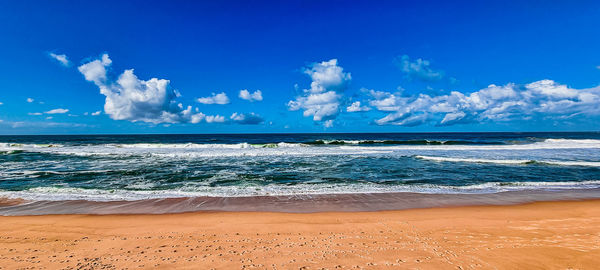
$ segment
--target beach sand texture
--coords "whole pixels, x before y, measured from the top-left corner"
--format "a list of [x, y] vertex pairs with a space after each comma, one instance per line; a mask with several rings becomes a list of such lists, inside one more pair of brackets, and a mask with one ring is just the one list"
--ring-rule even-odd
[[426, 269], [597, 269], [600, 264], [600, 200], [569, 202], [545, 202], [511, 206], [485, 206], [423, 209], [377, 212], [318, 213], [302, 214], [254, 212], [220, 212], [153, 215], [59, 215], [0, 217], [0, 269], [38, 268], [53, 269], [150, 269], [240, 269], [244, 268], [267, 269], [383, 269], [391, 268]]

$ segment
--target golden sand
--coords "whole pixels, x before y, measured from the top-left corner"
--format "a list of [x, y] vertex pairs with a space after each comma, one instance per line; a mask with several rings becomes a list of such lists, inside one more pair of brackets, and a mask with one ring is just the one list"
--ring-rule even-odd
[[300, 214], [252, 212], [228, 212], [149, 215], [63, 215], [0, 217], [0, 269], [34, 268], [135, 269], [143, 268], [224, 269], [254, 268], [259, 269], [384, 269], [388, 268], [445, 269], [497, 268], [504, 269], [598, 269], [600, 265], [600, 200], [573, 202], [546, 202], [512, 206], [488, 206], [444, 208], [378, 212], [348, 212]]

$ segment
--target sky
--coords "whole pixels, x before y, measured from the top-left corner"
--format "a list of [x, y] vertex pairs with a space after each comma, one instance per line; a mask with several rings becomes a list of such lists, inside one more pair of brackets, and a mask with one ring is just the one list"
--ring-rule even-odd
[[0, 1], [0, 134], [269, 133], [322, 132], [430, 132], [485, 131], [598, 131], [600, 119], [600, 1], [295, 1]]

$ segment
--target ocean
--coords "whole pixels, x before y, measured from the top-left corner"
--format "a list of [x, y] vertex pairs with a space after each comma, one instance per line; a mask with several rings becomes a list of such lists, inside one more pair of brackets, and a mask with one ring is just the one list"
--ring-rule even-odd
[[[519, 194], [519, 198], [534, 198], [533, 194], [545, 194], [539, 198], [575, 199], [600, 196], [600, 132], [547, 133], [416, 133], [304, 134], [94, 135], [42, 136], [0, 136], [0, 199], [21, 201], [18, 205], [0, 205], [0, 214], [39, 213], [95, 213], [101, 210], [90, 205], [103, 206], [101, 213], [112, 211], [106, 207], [144, 202], [186, 202], [186, 207], [163, 207], [159, 212], [221, 209], [213, 202], [233, 202], [246, 207], [256, 201], [249, 198], [262, 198], [274, 210], [287, 202], [308, 201], [329, 201], [333, 198], [361, 198], [362, 203], [377, 201], [388, 209], [402, 208], [407, 202], [398, 199], [418, 197], [429, 202], [449, 198], [487, 198], [488, 202]], [[75, 202], [79, 203], [76, 210], [72, 207]], [[383, 204], [380, 198], [389, 198]]]

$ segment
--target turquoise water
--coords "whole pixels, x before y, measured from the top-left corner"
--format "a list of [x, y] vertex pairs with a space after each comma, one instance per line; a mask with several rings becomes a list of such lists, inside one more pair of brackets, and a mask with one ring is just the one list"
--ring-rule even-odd
[[600, 187], [600, 133], [438, 133], [408, 134], [397, 133], [393, 134], [236, 134], [214, 135], [129, 135], [41, 136], [0, 136], [0, 197], [51, 201], [74, 200], [103, 201], [209, 196], [216, 197], [235, 197], [267, 195], [331, 194], [408, 192], [441, 194], [468, 193], [494, 193], [517, 190], [550, 190], [591, 189]]

